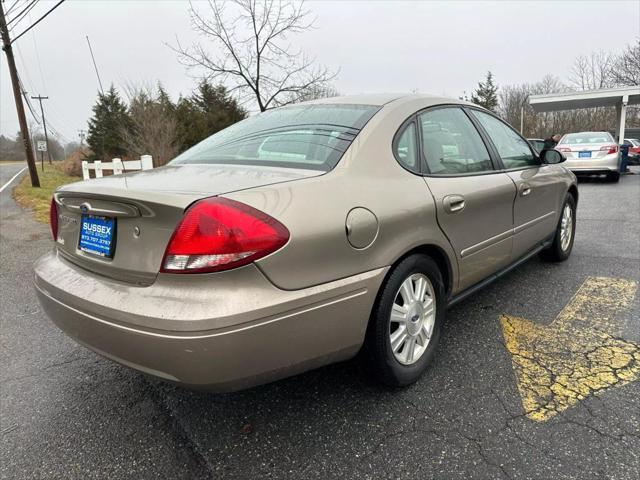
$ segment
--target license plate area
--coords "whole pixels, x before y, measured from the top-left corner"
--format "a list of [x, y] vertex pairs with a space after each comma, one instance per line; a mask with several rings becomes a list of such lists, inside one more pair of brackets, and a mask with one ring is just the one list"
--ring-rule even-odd
[[592, 154], [591, 156], [592, 152], [590, 151], [583, 151], [579, 152], [579, 158], [591, 158]]
[[115, 250], [116, 218], [92, 215], [84, 214], [81, 217], [79, 245], [78, 249], [87, 253], [105, 258], [112, 258]]

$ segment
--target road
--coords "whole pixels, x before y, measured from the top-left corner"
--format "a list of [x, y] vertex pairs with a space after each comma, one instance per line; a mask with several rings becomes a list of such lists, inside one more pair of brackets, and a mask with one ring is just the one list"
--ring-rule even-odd
[[[632, 365], [627, 381], [596, 389], [551, 415], [535, 417], [524, 411], [522, 373], [501, 326], [502, 314], [528, 320], [541, 329], [583, 321], [577, 328], [606, 319], [612, 341], [633, 347], [640, 344], [640, 300], [629, 291], [640, 278], [640, 175], [629, 175], [616, 184], [589, 181], [581, 183], [575, 248], [569, 261], [551, 265], [535, 258], [450, 311], [436, 362], [416, 385], [398, 391], [381, 388], [369, 381], [358, 361], [345, 362], [244, 392], [220, 395], [195, 393], [152, 380], [91, 353], [68, 339], [47, 320], [36, 300], [31, 283], [33, 261], [51, 247], [48, 226], [36, 223], [3, 192], [0, 223], [1, 307], [1, 478], [95, 478], [274, 479], [389, 478], [640, 479], [640, 382], [636, 377], [640, 360]], [[573, 294], [601, 278], [611, 279], [621, 302], [601, 297], [594, 305], [607, 311], [569, 319], [594, 298]], [[578, 336], [555, 348], [571, 348]], [[584, 354], [591, 359], [595, 347]]]

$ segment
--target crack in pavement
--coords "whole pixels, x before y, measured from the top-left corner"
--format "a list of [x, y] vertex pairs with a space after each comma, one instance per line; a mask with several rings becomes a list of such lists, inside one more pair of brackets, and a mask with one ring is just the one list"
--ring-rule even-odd
[[614, 330], [614, 314], [630, 306], [638, 284], [629, 280], [590, 276], [550, 326], [536, 324], [524, 319], [504, 315], [500, 317], [506, 348], [511, 354], [525, 413], [533, 421], [545, 421], [590, 396], [614, 386], [621, 386], [640, 378], [640, 345], [618, 338], [607, 332]]

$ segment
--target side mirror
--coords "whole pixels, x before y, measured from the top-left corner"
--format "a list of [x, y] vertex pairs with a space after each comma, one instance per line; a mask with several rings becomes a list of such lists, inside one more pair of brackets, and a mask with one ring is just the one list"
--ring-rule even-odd
[[562, 153], [557, 150], [553, 149], [549, 149], [547, 150], [543, 150], [540, 155], [543, 163], [548, 164], [558, 164], [563, 162], [567, 159]]

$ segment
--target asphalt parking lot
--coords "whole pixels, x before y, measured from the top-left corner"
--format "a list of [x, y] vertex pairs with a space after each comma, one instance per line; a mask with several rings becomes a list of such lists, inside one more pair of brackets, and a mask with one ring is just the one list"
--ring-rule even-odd
[[[0, 194], [1, 390], [1, 478], [214, 478], [237, 479], [262, 478], [387, 478], [640, 479], [640, 294], [636, 292], [640, 277], [640, 175], [628, 175], [617, 184], [594, 181], [581, 182], [575, 249], [570, 259], [562, 264], [547, 264], [536, 258], [450, 310], [436, 361], [417, 385], [401, 390], [382, 389], [368, 380], [359, 361], [351, 361], [239, 393], [217, 395], [191, 392], [153, 380], [104, 359], [75, 344], [55, 328], [41, 312], [32, 287], [32, 262], [50, 248], [50, 230], [14, 204], [7, 189]], [[10, 166], [0, 166], [2, 185], [11, 177]]]

